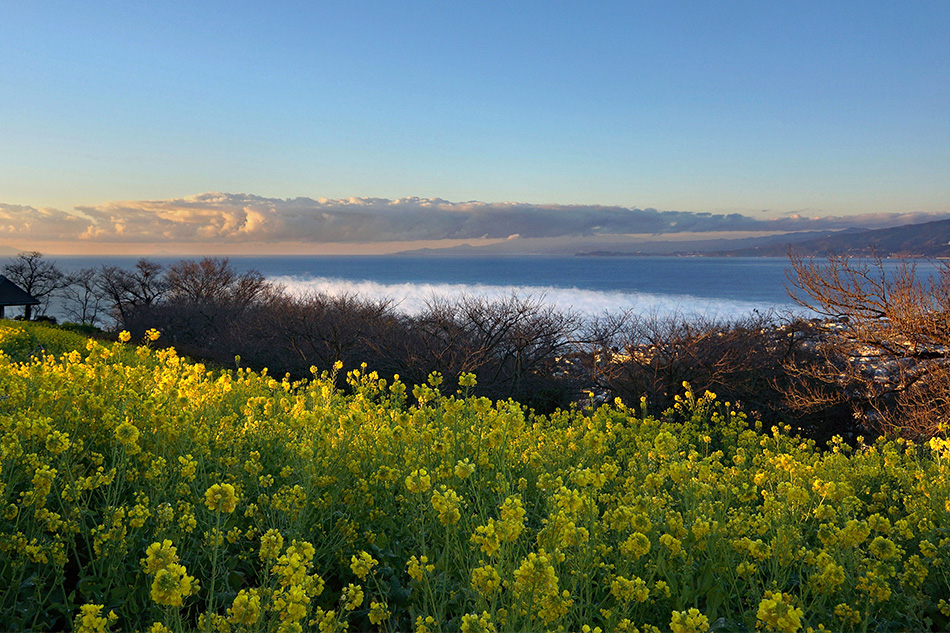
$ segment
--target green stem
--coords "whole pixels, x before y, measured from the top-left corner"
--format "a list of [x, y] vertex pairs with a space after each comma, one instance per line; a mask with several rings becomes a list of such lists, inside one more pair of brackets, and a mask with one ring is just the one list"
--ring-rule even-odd
[[205, 633], [210, 633], [212, 616], [214, 612], [215, 592], [215, 586], [219, 548], [219, 541], [222, 510], [219, 508], [216, 514], [216, 525], [215, 530], [212, 536], [214, 540], [214, 550], [213, 554], [210, 585], [208, 601], [208, 608], [205, 620]]

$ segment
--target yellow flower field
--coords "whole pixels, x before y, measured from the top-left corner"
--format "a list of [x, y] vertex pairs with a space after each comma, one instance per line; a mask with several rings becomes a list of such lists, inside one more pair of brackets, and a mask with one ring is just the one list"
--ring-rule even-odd
[[[926, 444], [884, 440], [854, 449], [839, 441], [821, 449], [780, 429], [760, 430], [712, 394], [685, 393], [661, 420], [619, 404], [536, 417], [517, 404], [439, 392], [440, 376], [414, 388], [362, 370], [347, 375], [348, 390], [339, 391], [326, 370], [299, 384], [247, 370], [213, 371], [151, 346], [155, 332], [140, 347], [75, 338], [72, 352], [60, 331], [9, 322], [0, 324], [0, 561], [0, 621], [11, 630], [182, 631], [654, 631], [944, 630], [950, 626], [950, 443], [940, 437]], [[474, 387], [476, 376], [463, 377], [463, 391]], [[47, 338], [46, 353], [27, 355]]]

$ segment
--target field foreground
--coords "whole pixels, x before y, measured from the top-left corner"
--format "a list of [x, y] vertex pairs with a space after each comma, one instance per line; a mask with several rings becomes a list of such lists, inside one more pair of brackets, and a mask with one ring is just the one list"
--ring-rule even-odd
[[712, 394], [685, 393], [661, 420], [620, 405], [536, 417], [517, 404], [466, 396], [476, 377], [462, 376], [462, 394], [440, 394], [437, 374], [425, 385], [391, 384], [366, 371], [350, 373], [344, 393], [325, 371], [299, 384], [244, 370], [212, 372], [167, 350], [102, 343], [27, 324], [0, 323], [0, 621], [11, 630], [154, 631], [563, 631], [946, 630], [950, 625], [950, 443], [940, 437], [925, 444], [886, 439], [854, 449], [839, 441], [820, 448], [775, 429], [763, 432]]

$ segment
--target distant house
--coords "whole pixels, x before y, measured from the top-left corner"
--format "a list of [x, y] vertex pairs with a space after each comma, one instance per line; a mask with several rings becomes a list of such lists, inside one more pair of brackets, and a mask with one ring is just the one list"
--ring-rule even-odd
[[4, 318], [4, 311], [7, 306], [30, 306], [40, 304], [40, 301], [15, 284], [4, 276], [0, 274], [0, 318]]

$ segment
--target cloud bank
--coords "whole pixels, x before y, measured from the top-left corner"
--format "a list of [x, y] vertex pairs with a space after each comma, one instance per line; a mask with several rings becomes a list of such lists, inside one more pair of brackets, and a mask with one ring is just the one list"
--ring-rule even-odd
[[704, 316], [713, 318], [734, 319], [750, 315], [755, 310], [764, 313], [774, 310], [799, 311], [791, 302], [778, 305], [762, 302], [697, 297], [685, 294], [660, 294], [620, 291], [603, 291], [573, 288], [479, 284], [421, 283], [401, 283], [387, 284], [366, 280], [361, 281], [324, 277], [274, 276], [269, 279], [280, 284], [292, 293], [302, 295], [312, 292], [324, 293], [332, 296], [355, 295], [364, 298], [395, 300], [397, 310], [414, 315], [423, 311], [429, 301], [438, 298], [456, 300], [466, 297], [480, 297], [492, 300], [499, 300], [513, 295], [542, 299], [544, 303], [565, 312], [576, 312], [585, 318], [635, 308], [639, 313], [661, 316]]
[[111, 202], [93, 206], [77, 206], [74, 213], [18, 205], [0, 204], [0, 238], [59, 240], [82, 240], [88, 242], [189, 242], [222, 243], [262, 242], [361, 243], [434, 240], [581, 237], [636, 234], [710, 233], [726, 231], [764, 232], [839, 229], [850, 227], [877, 228], [947, 218], [948, 213], [808, 217], [798, 214], [762, 220], [737, 213], [719, 214], [589, 205], [545, 205], [510, 202], [453, 202], [436, 198], [278, 199], [245, 194], [207, 193], [176, 199], [152, 201]]
[[0, 203], [0, 238], [5, 237], [19, 238], [24, 237], [41, 240], [69, 240], [76, 239], [86, 231], [89, 224], [87, 220], [76, 215], [53, 209], [39, 209], [31, 206], [15, 205]]

